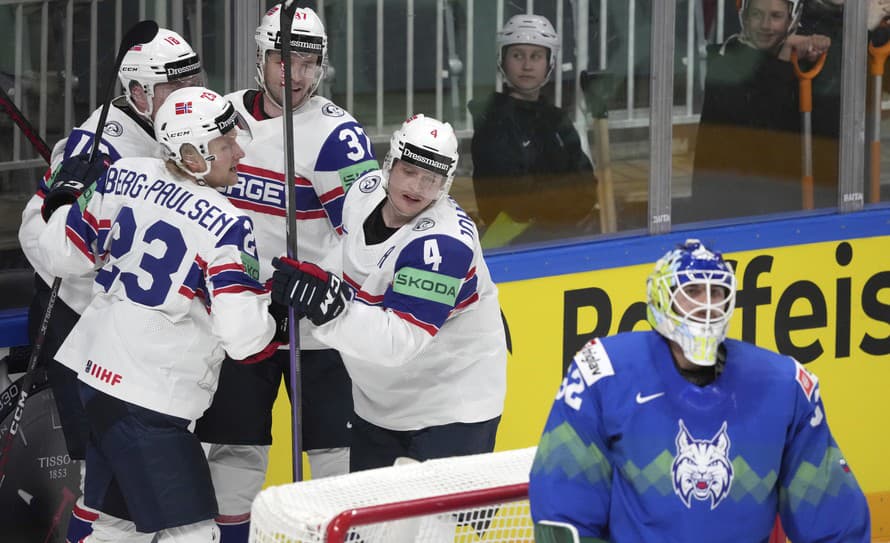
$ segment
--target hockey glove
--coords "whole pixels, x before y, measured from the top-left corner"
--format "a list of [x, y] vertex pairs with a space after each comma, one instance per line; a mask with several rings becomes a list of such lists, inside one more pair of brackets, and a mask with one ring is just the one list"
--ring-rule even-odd
[[295, 310], [307, 316], [311, 322], [317, 326], [327, 323], [341, 314], [352, 297], [352, 293], [337, 275], [328, 272], [311, 263], [301, 262], [283, 257], [273, 259], [272, 264], [276, 269], [273, 275], [272, 294], [273, 301], [293, 306]]
[[288, 307], [273, 301], [269, 305], [268, 310], [275, 323], [275, 332], [271, 341], [263, 350], [244, 359], [236, 361], [240, 364], [251, 365], [261, 362], [274, 354], [280, 347], [289, 343], [289, 335], [288, 331], [289, 327]]
[[[289, 329], [288, 306], [272, 301], [269, 307], [269, 311], [275, 322], [276, 330], [271, 342], [286, 346], [289, 342]], [[299, 318], [299, 314], [295, 314], [295, 318]]]
[[88, 202], [94, 188], [95, 183], [105, 172], [110, 164], [110, 157], [103, 153], [97, 153], [92, 162], [89, 159], [89, 154], [82, 154], [66, 158], [52, 176], [49, 191], [45, 197], [41, 212], [44, 220], [48, 221], [53, 212], [61, 206], [72, 204], [82, 197]]

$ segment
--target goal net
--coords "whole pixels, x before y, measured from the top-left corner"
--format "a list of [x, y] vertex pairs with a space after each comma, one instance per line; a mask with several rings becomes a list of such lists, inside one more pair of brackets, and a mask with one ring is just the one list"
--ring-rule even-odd
[[533, 447], [525, 449], [442, 459], [365, 471], [352, 474], [267, 488], [258, 495], [252, 506], [250, 541], [254, 543], [351, 542], [376, 543], [533, 542], [533, 528], [527, 499], [528, 477], [535, 451]]

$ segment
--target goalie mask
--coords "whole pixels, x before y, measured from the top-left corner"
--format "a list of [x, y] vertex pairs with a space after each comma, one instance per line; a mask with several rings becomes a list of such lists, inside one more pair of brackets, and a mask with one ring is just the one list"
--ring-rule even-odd
[[549, 20], [541, 15], [515, 15], [506, 22], [496, 36], [497, 54], [497, 66], [506, 80], [506, 74], [503, 68], [503, 61], [506, 48], [512, 45], [525, 44], [540, 46], [548, 49], [548, 72], [544, 82], [549, 81], [553, 74], [557, 57], [560, 47], [560, 39]]
[[[759, 39], [757, 35], [770, 26], [769, 19], [775, 5], [778, 4], [787, 7], [788, 12], [787, 24], [782, 23], [781, 34], [776, 38], [768, 38], [778, 40], [768, 47], [774, 47], [784, 42], [785, 38], [796, 31], [800, 20], [803, 8], [803, 0], [736, 0], [741, 30], [741, 36], [744, 42], [754, 47], [763, 49], [765, 37]], [[756, 8], [756, 12], [748, 14], [752, 8]]]
[[[157, 141], [162, 144], [169, 159], [173, 160], [183, 171], [201, 180], [210, 172], [211, 162], [217, 158], [209, 152], [209, 143], [216, 138], [226, 134], [236, 128], [240, 131], [239, 144], [250, 137], [249, 127], [234, 107], [232, 103], [214, 91], [201, 87], [191, 87], [174, 91], [159, 109], [156, 116], [155, 127]], [[203, 172], [191, 172], [183, 162], [182, 149], [187, 144], [193, 146], [204, 159], [207, 166]]]
[[651, 326], [664, 337], [678, 344], [689, 361], [702, 366], [715, 365], [718, 346], [724, 341], [735, 304], [736, 282], [733, 269], [719, 254], [708, 250], [699, 240], [689, 239], [680, 247], [667, 253], [657, 263], [647, 282], [647, 319]]
[[[309, 8], [297, 8], [291, 26], [290, 46], [292, 52], [301, 55], [317, 55], [317, 63], [311, 88], [306, 92], [304, 102], [316, 91], [326, 72], [328, 66], [327, 51], [327, 38], [324, 26], [315, 11]], [[277, 101], [266, 85], [264, 68], [268, 51], [281, 51], [280, 28], [280, 14], [281, 4], [276, 4], [266, 12], [255, 32], [255, 40], [257, 45], [256, 80], [259, 86], [265, 93], [277, 106], [282, 107]], [[303, 104], [294, 104], [294, 109]]]
[[[155, 94], [155, 86], [160, 83], [177, 83], [177, 88], [203, 85], [201, 60], [188, 43], [178, 33], [161, 27], [154, 39], [147, 43], [135, 45], [128, 50], [123, 59], [118, 75], [127, 101], [131, 107], [151, 120], [153, 111], [153, 98]], [[141, 86], [147, 98], [148, 109], [145, 113], [138, 110], [131, 94], [131, 84], [135, 82]]]
[[432, 199], [434, 203], [449, 193], [458, 160], [458, 142], [451, 125], [419, 113], [405, 121], [400, 128], [393, 133], [390, 143], [390, 148], [384, 160], [383, 169], [384, 186], [388, 187], [389, 175], [396, 160], [401, 160], [439, 176], [442, 179], [437, 192]]

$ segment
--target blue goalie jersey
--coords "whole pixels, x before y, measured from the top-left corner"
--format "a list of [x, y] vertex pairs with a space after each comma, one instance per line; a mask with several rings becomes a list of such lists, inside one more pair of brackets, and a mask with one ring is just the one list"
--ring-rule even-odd
[[725, 370], [713, 383], [700, 387], [685, 380], [675, 368], [667, 341], [655, 332], [632, 332], [590, 341], [574, 358], [558, 393], [542, 435], [530, 476], [529, 495], [533, 520], [567, 523], [578, 529], [579, 535], [622, 543], [663, 541], [766, 542], [778, 512], [789, 538], [795, 542], [870, 542], [870, 526], [867, 502], [827, 425], [817, 378], [793, 359], [739, 341], [727, 340]]

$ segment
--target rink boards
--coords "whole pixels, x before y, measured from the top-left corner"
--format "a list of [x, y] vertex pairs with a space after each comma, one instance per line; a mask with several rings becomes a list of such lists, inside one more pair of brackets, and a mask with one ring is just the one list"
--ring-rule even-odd
[[[508, 362], [508, 393], [497, 445], [499, 451], [535, 445], [562, 377], [564, 364], [588, 337], [649, 328], [645, 320], [645, 280], [657, 258], [687, 237], [696, 237], [723, 251], [728, 259], [735, 261], [740, 294], [729, 336], [794, 355], [819, 377], [829, 423], [872, 506], [874, 537], [890, 537], [890, 472], [883, 463], [888, 442], [886, 413], [890, 413], [890, 278], [890, 209], [874, 209], [846, 215], [829, 214], [788, 218], [762, 223], [679, 231], [666, 235], [625, 237], [559, 247], [493, 254], [486, 259], [500, 290], [500, 302], [509, 330], [511, 349]], [[276, 406], [272, 462], [266, 482], [275, 484], [290, 481], [289, 407], [282, 393]], [[24, 337], [24, 311], [0, 313], [0, 346], [20, 343]]]

